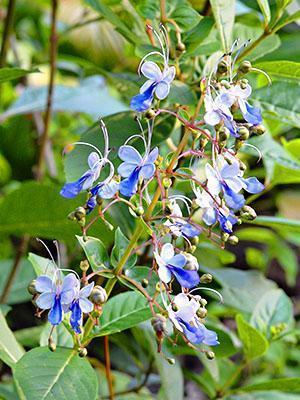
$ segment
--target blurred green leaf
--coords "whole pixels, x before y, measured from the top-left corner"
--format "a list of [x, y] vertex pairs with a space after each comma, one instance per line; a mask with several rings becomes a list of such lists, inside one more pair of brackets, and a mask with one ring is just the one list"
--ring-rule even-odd
[[281, 29], [285, 26], [300, 19], [300, 10], [299, 10], [294, 13], [290, 15], [291, 14], [283, 14], [283, 15], [276, 24], [274, 30], [275, 32]]
[[19, 78], [31, 73], [40, 72], [38, 69], [29, 70], [25, 70], [20, 68], [1, 68], [0, 71], [0, 83], [1, 83]]
[[[56, 345], [60, 347], [73, 348], [74, 344], [72, 337], [70, 333], [64, 325], [65, 324], [60, 324], [54, 330], [51, 335], [52, 339]], [[43, 328], [43, 329], [40, 336], [39, 345], [42, 347], [47, 347], [48, 345], [48, 341], [50, 334], [52, 330], [52, 326], [48, 321]]]
[[245, 53], [245, 57], [242, 52], [241, 55], [241, 59], [246, 59], [252, 61], [263, 58], [264, 57], [268, 54], [271, 53], [279, 47], [281, 43], [281, 40], [279, 36], [280, 35], [274, 35], [265, 37], [265, 38], [261, 40], [259, 44], [249, 51], [249, 52]]
[[103, 313], [100, 318], [99, 322], [99, 326], [97, 326], [93, 329], [92, 336], [102, 336], [111, 334], [125, 330], [137, 325], [138, 324], [151, 318], [151, 313], [148, 302], [143, 295], [136, 292], [129, 291], [129, 292], [122, 293], [115, 296], [108, 301], [103, 309]]
[[287, 230], [296, 232], [300, 233], [300, 221], [277, 217], [264, 216], [260, 216], [255, 219], [255, 220], [251, 222], [253, 224], [265, 226], [280, 230]]
[[10, 329], [1, 311], [0, 312], [0, 329], [1, 333], [0, 338], [0, 359], [6, 364], [11, 367], [14, 367], [15, 363], [23, 356], [24, 352], [23, 348], [19, 344], [16, 339], [13, 333]]
[[299, 396], [297, 395], [293, 395], [288, 393], [270, 390], [271, 391], [260, 391], [248, 393], [242, 393], [229, 395], [225, 397], [224, 396], [224, 400], [298, 400]]
[[267, 73], [272, 77], [278, 78], [282, 80], [299, 81], [300, 75], [300, 63], [291, 61], [267, 61], [263, 62], [255, 63], [255, 67], [261, 69]]
[[149, 267], [141, 266], [135, 266], [129, 269], [126, 269], [125, 274], [128, 277], [134, 280], [140, 284], [142, 284], [142, 282], [145, 278], [148, 282], [147, 291], [151, 297], [152, 296], [153, 296], [156, 291], [156, 284], [157, 284], [159, 280], [156, 274], [151, 273], [151, 269]]
[[37, 276], [45, 274], [51, 276], [53, 276], [57, 267], [53, 262], [52, 260], [44, 257], [42, 257], [33, 253], [29, 253], [28, 258], [32, 265], [36, 275]]
[[257, 330], [245, 321], [242, 315], [238, 314], [236, 317], [236, 319], [238, 334], [243, 344], [243, 351], [247, 360], [252, 360], [263, 355], [266, 351], [268, 347], [268, 343], [264, 336]]
[[210, 0], [210, 2], [214, 16], [220, 36], [223, 48], [224, 53], [229, 53], [232, 43], [232, 31], [234, 22], [235, 12], [235, 0]]
[[15, 387], [12, 383], [8, 382], [2, 382], [4, 383], [0, 383], [0, 399], [3, 400], [19, 400], [19, 396], [17, 395]]
[[205, 17], [200, 20], [200, 21], [194, 28], [187, 32], [183, 39], [184, 42], [186, 46], [186, 53], [184, 53], [188, 55], [193, 54], [197, 54], [197, 48], [206, 40], [210, 33], [214, 25], [214, 19], [211, 17]]
[[258, 3], [264, 17], [265, 22], [265, 26], [266, 25], [270, 22], [271, 16], [270, 8], [268, 0], [257, 0]]
[[84, 237], [75, 235], [84, 251], [93, 271], [97, 271], [97, 270], [110, 267], [109, 262], [109, 257], [106, 248], [101, 240], [97, 238], [91, 237]]
[[[115, 237], [114, 246], [112, 250], [111, 257], [111, 264], [115, 267], [118, 265], [128, 247], [129, 241], [122, 232], [120, 228], [118, 227], [115, 232]], [[124, 269], [128, 269], [133, 267], [136, 263], [137, 259], [137, 255], [134, 253], [128, 257], [126, 262], [124, 266]]]
[[274, 379], [270, 381], [262, 382], [255, 384], [243, 387], [242, 390], [246, 392], [249, 392], [263, 390], [279, 390], [283, 392], [287, 392], [300, 393], [300, 378], [282, 378], [280, 379]]
[[40, 400], [49, 400], [57, 398], [61, 400], [68, 400], [71, 398], [75, 400], [80, 400], [84, 398], [92, 400], [96, 400], [98, 392], [98, 384], [97, 377], [95, 372], [87, 360], [79, 357], [76, 350], [61, 348], [57, 348], [55, 352], [51, 352], [47, 347], [39, 347], [28, 352], [19, 360], [14, 369], [14, 378], [17, 388], [18, 393], [21, 399]]
[[185, 31], [193, 28], [202, 18], [199, 14], [190, 4], [187, 0], [179, 0], [170, 15], [170, 18], [174, 20], [183, 31]]
[[195, 94], [191, 89], [189, 86], [182, 82], [178, 81], [174, 81], [171, 86], [170, 92], [168, 97], [167, 100], [169, 104], [175, 104], [177, 103], [183, 105], [191, 105], [196, 103], [197, 99]]
[[29, 347], [32, 348], [38, 346], [40, 342], [40, 336], [44, 328], [44, 325], [39, 325], [41, 326], [36, 326], [28, 328], [20, 329], [14, 332], [15, 337], [19, 343], [23, 346]]

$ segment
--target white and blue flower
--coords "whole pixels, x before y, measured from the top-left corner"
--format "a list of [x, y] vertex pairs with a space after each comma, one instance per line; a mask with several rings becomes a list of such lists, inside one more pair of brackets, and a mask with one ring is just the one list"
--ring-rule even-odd
[[237, 102], [240, 110], [245, 120], [249, 123], [253, 125], [258, 125], [262, 123], [262, 118], [260, 109], [256, 107], [250, 105], [247, 101], [248, 97], [252, 94], [252, 88], [248, 83], [243, 89], [239, 84], [233, 86], [227, 91], [227, 95], [232, 96], [233, 103]]
[[166, 221], [164, 225], [165, 225], [169, 228], [171, 233], [175, 236], [178, 237], [182, 237], [186, 239], [193, 238], [197, 236], [201, 233], [200, 229], [196, 227], [187, 221], [186, 222], [183, 218], [182, 212], [179, 206], [176, 202], [175, 200], [171, 200], [170, 205], [172, 210], [172, 214], [168, 220]]
[[69, 308], [71, 312], [70, 321], [71, 326], [74, 331], [78, 334], [82, 333], [81, 332], [82, 321], [83, 317], [83, 313], [89, 313], [93, 310], [94, 306], [92, 302], [88, 298], [92, 291], [94, 286], [94, 282], [93, 282], [85, 286], [79, 290], [78, 286], [76, 292], [74, 299], [70, 305]]
[[186, 257], [182, 254], [175, 254], [174, 248], [171, 243], [167, 243], [162, 246], [160, 255], [156, 250], [154, 253], [155, 259], [158, 265], [158, 274], [161, 281], [167, 284], [171, 281], [173, 275], [182, 287], [188, 288], [192, 288], [198, 285], [200, 280], [197, 271], [193, 270], [185, 270], [184, 267], [187, 261]]

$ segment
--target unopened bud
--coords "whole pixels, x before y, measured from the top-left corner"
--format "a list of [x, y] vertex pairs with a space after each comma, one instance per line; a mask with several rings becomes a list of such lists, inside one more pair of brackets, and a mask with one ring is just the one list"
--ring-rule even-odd
[[85, 272], [89, 269], [89, 262], [86, 260], [84, 260], [80, 262], [80, 269]]
[[230, 89], [231, 86], [229, 82], [225, 80], [222, 80], [220, 83], [221, 85], [227, 89]]
[[207, 312], [206, 308], [202, 307], [199, 307], [199, 308], [196, 313], [199, 318], [203, 319], [207, 316]]
[[163, 177], [162, 183], [164, 188], [168, 189], [169, 188], [172, 186], [172, 179], [165, 177], [164, 179]]
[[251, 70], [252, 66], [250, 61], [244, 60], [246, 61], [244, 61], [239, 65], [238, 70], [237, 69], [238, 74], [246, 74]]
[[111, 231], [115, 230], [114, 229], [114, 226], [105, 219], [103, 220], [102, 220], [107, 228]]
[[156, 315], [156, 316], [152, 318], [151, 323], [152, 326], [155, 332], [159, 334], [162, 334], [166, 332], [166, 319], [163, 315], [159, 314]]
[[146, 113], [145, 115], [147, 119], [152, 119], [154, 118], [156, 114], [154, 110], [153, 109], [149, 109]]
[[227, 242], [228, 239], [230, 235], [228, 234], [229, 233], [223, 232], [221, 234], [221, 239], [223, 242]]
[[200, 237], [196, 236], [192, 238], [190, 238], [190, 242], [194, 245], [195, 245], [195, 246], [199, 244], [199, 238]]
[[247, 168], [246, 164], [244, 163], [240, 160], [239, 161], [239, 166], [241, 171], [245, 171]]
[[35, 279], [33, 280], [28, 284], [27, 289], [29, 293], [33, 296], [39, 292], [36, 289], [36, 281]]
[[76, 221], [75, 212], [70, 212], [72, 213], [69, 213], [67, 218], [70, 220], [75, 221]]
[[261, 125], [252, 126], [250, 129], [251, 134], [260, 135], [264, 134], [266, 130], [264, 126], [260, 124]]
[[75, 218], [79, 221], [83, 219], [84, 217], [85, 219], [86, 213], [86, 209], [83, 207], [78, 207], [75, 211], [74, 216], [75, 214]]
[[246, 205], [245, 207], [244, 205], [241, 211], [241, 216], [242, 220], [249, 221], [250, 221], [254, 220], [257, 216], [256, 212], [255, 211], [252, 207]]
[[101, 305], [105, 303], [107, 300], [107, 295], [106, 290], [102, 287], [98, 285], [95, 285], [93, 289], [90, 296], [90, 300], [95, 304], [97, 305]]
[[222, 127], [219, 131], [219, 141], [222, 142], [227, 141], [230, 136], [230, 132], [228, 128], [224, 127]]
[[199, 265], [196, 257], [189, 253], [185, 253], [187, 252], [183, 253], [186, 258], [186, 263], [184, 269], [188, 270], [192, 270], [197, 271], [199, 269]]
[[233, 245], [237, 245], [239, 241], [238, 237], [234, 235], [230, 235], [232, 236], [229, 236], [228, 241], [229, 244]]
[[172, 309], [175, 313], [176, 312], [179, 310], [178, 306], [174, 303], [172, 303]]
[[134, 207], [134, 211], [137, 216], [142, 216], [144, 213], [144, 208], [141, 206], [139, 206], [135, 208]]
[[212, 351], [207, 351], [205, 354], [208, 360], [213, 360], [215, 357], [215, 353]]
[[171, 365], [175, 365], [176, 362], [174, 358], [168, 357], [166, 359], [169, 364]]
[[207, 304], [208, 303], [206, 299], [202, 298], [199, 300], [200, 305], [203, 307], [205, 307]]
[[250, 136], [249, 131], [246, 127], [241, 127], [238, 131], [239, 139], [242, 140], [247, 140], [249, 137]]
[[56, 348], [56, 344], [52, 338], [51, 335], [48, 340], [48, 347], [50, 351], [55, 352]]
[[81, 358], [86, 357], [88, 353], [86, 348], [79, 348], [78, 353], [78, 354]]
[[205, 273], [207, 274], [203, 274], [200, 278], [200, 282], [203, 283], [211, 283], [213, 280], [213, 276], [209, 273]]
[[176, 46], [176, 50], [178, 50], [180, 52], [184, 52], [186, 49], [186, 47], [184, 43], [180, 42], [178, 42]]
[[144, 280], [143, 278], [141, 282], [142, 286], [143, 287], [145, 288], [148, 287], [149, 283], [148, 279], [144, 278]]
[[244, 140], [236, 139], [234, 148], [236, 152], [237, 151], [244, 145]]
[[227, 73], [229, 69], [229, 65], [227, 61], [224, 59], [222, 59], [219, 63], [217, 69], [217, 74], [222, 75], [226, 74]]

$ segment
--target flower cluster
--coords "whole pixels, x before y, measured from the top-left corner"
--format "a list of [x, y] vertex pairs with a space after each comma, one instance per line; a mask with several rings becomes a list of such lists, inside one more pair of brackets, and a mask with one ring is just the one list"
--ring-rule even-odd
[[[264, 133], [260, 110], [248, 103], [252, 89], [245, 76], [252, 68], [250, 63], [245, 61], [236, 67], [240, 48], [233, 57], [234, 50], [221, 58], [209, 76], [198, 80], [201, 92], [193, 117], [185, 119], [177, 106], [171, 109], [161, 108], [161, 101], [167, 97], [176, 72], [174, 65], [170, 65], [166, 34], [163, 28], [160, 35], [153, 30], [162, 50], [149, 53], [142, 59], [139, 70], [147, 79], [131, 102], [131, 108], [138, 112], [137, 120], [141, 133], [130, 136], [118, 149], [118, 161], [110, 158], [109, 136], [104, 122], [100, 121], [104, 142], [103, 152], [92, 144], [81, 142], [75, 144], [90, 146], [92, 150], [87, 159], [87, 170], [77, 181], [65, 184], [60, 195], [69, 198], [75, 197], [82, 191], [87, 193], [87, 201], [70, 214], [71, 218], [78, 221], [85, 237], [90, 226], [100, 218], [111, 228], [110, 224], [106, 219], [107, 211], [115, 204], [122, 203], [127, 205], [130, 212], [137, 220], [137, 229], [130, 242], [129, 249], [115, 268], [115, 274], [120, 275], [127, 260], [133, 253], [140, 254], [140, 250], [145, 248], [145, 254], [151, 254], [153, 261], [149, 267], [149, 276], [159, 281], [156, 287], [156, 294], [152, 297], [147, 291], [148, 280], [144, 279], [141, 283], [131, 279], [124, 274], [122, 278], [138, 289], [148, 300], [153, 316], [152, 324], [159, 343], [168, 332], [165, 324], [166, 316], [170, 320], [176, 332], [191, 346], [202, 344], [213, 346], [219, 344], [217, 334], [205, 327], [207, 300], [193, 293], [197, 290], [206, 290], [219, 294], [214, 290], [204, 286], [198, 287], [199, 283], [211, 283], [212, 277], [208, 274], [200, 275], [201, 268], [196, 257], [197, 243], [204, 238], [209, 238], [223, 248], [227, 242], [235, 245], [239, 240], [233, 233], [235, 225], [256, 218], [255, 211], [246, 204], [245, 193], [258, 194], [265, 188], [256, 177], [247, 177], [246, 166], [239, 157], [239, 151], [250, 135]], [[98, 272], [86, 276], [86, 269], [81, 280], [84, 286], [80, 289], [80, 279], [73, 272], [64, 277], [58, 268], [53, 277], [41, 276], [36, 280], [36, 304], [42, 310], [49, 309], [49, 320], [53, 326], [62, 323], [65, 314], [70, 313], [70, 325], [76, 334], [80, 334], [83, 315], [91, 312], [96, 304], [93, 282], [88, 283]], [[176, 149], [166, 157], [160, 156], [158, 147], [151, 146], [156, 118], [162, 114], [175, 117], [182, 125], [182, 141]], [[176, 184], [178, 179], [185, 181], [191, 189], [186, 196]], [[97, 207], [98, 214], [87, 225], [85, 216], [92, 212]], [[146, 226], [150, 240], [137, 244]], [[147, 60], [151, 56], [161, 57], [162, 63], [158, 64]], [[94, 299], [93, 303], [88, 299], [91, 295]], [[140, 142], [144, 148], [140, 152]], [[157, 296], [161, 298], [160, 302], [156, 301]], [[151, 246], [150, 253], [146, 246]]]

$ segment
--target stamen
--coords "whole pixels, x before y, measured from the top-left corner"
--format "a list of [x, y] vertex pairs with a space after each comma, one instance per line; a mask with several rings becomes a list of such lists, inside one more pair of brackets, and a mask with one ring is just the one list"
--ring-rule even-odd
[[[57, 265], [55, 261], [51, 252], [48, 247], [45, 243], [44, 241], [39, 238], [37, 238], [35, 239], [39, 242], [43, 244], [41, 245], [43, 245], [50, 256], [52, 263], [53, 261], [54, 267], [58, 268], [57, 267]], [[48, 267], [48, 264], [45, 270], [45, 275]]]
[[138, 68], [138, 74], [141, 75], [141, 67], [144, 62], [149, 56], [153, 55], [157, 55], [161, 56], [165, 61], [165, 57], [164, 54], [163, 54], [158, 51], [153, 51], [149, 53], [144, 56], [140, 62]]
[[[84, 145], [92, 148], [99, 154], [102, 159], [103, 159], [103, 156], [100, 150], [95, 146], [89, 143], [83, 142], [82, 142], [78, 141], [80, 142], [75, 142], [70, 145]], [[64, 155], [64, 150], [63, 153]]]
[[224, 303], [224, 300], [221, 294], [216, 290], [211, 288], [203, 287], [199, 287], [194, 289], [189, 292], [190, 294], [195, 291], [200, 290], [207, 290], [212, 292], [216, 294], [220, 299], [220, 303]]
[[57, 241], [58, 240], [54, 240], [53, 242], [55, 245], [57, 252], [57, 259], [58, 261], [57, 262], [59, 270], [61, 267], [61, 261], [60, 252], [59, 245]]
[[250, 147], [254, 149], [258, 152], [259, 156], [259, 158], [257, 162], [258, 164], [263, 157], [263, 154], [261, 152], [257, 147], [249, 143], [245, 143], [244, 146], [246, 146]]
[[100, 117], [99, 123], [100, 121], [100, 127], [101, 127], [104, 139], [104, 157], [102, 158], [106, 158], [108, 156], [109, 150], [109, 138], [106, 126], [103, 120]]

